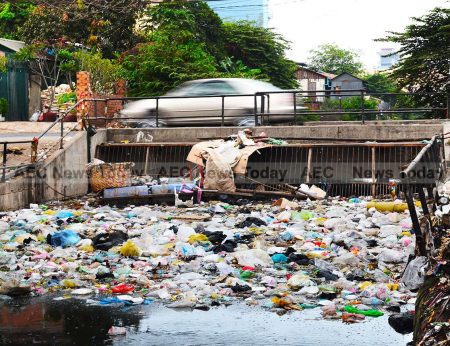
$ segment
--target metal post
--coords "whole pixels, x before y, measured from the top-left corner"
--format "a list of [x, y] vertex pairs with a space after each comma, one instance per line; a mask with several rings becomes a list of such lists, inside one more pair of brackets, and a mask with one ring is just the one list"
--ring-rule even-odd
[[365, 124], [365, 113], [364, 96], [364, 90], [361, 90], [361, 115], [362, 123]]
[[221, 111], [221, 125], [223, 128], [224, 124], [224, 103], [225, 98], [224, 96], [220, 97], [222, 98]]
[[7, 152], [7, 143], [3, 143], [3, 169], [2, 182], [5, 182], [6, 180], [6, 170]]
[[296, 114], [297, 110], [296, 96], [296, 92], [293, 92], [293, 96], [294, 110], [294, 115]]
[[255, 122], [255, 126], [258, 126], [258, 122], [257, 105], [257, 94], [255, 94], [254, 99], [254, 114]]
[[159, 125], [159, 98], [156, 98], [156, 126], [158, 129]]
[[63, 149], [63, 144], [64, 128], [64, 119], [65, 115], [64, 114], [61, 116], [60, 125], [60, 149]]
[[91, 154], [91, 135], [87, 129], [87, 131], [87, 149], [87, 160], [88, 164], [92, 161]]
[[446, 114], [446, 118], [449, 119], [450, 117], [450, 94], [447, 94], [447, 103]]
[[264, 122], [265, 105], [265, 99], [264, 94], [261, 94], [261, 125], [265, 125], [263, 124]]
[[372, 173], [372, 195], [375, 199], [376, 195], [376, 184], [377, 180], [376, 173], [376, 152], [375, 147], [373, 147], [371, 148], [372, 154], [372, 165], [371, 169]]

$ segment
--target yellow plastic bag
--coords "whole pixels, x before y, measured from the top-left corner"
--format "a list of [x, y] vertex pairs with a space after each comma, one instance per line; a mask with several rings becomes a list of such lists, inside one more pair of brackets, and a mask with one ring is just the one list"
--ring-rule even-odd
[[119, 249], [119, 253], [123, 256], [128, 257], [136, 257], [141, 255], [142, 251], [132, 240], [128, 240], [127, 242], [122, 245]]
[[192, 244], [196, 242], [204, 242], [208, 241], [208, 239], [206, 235], [202, 234], [193, 234], [189, 236], [188, 241], [189, 244]]
[[[367, 203], [366, 208], [369, 209], [373, 207], [374, 207], [380, 212], [405, 212], [408, 208], [408, 207], [407, 203], [385, 202], [378, 201], [375, 201]], [[422, 204], [418, 201], [414, 203], [418, 208]]]

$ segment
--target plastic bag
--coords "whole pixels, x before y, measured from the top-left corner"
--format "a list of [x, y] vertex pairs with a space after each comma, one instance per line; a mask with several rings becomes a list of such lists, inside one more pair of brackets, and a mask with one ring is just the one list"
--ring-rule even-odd
[[284, 263], [288, 262], [288, 257], [283, 254], [276, 254], [272, 256], [272, 261], [275, 263]]
[[383, 249], [378, 256], [378, 260], [382, 262], [389, 263], [400, 263], [404, 262], [406, 258], [405, 257], [402, 252], [390, 249]]
[[129, 284], [121, 284], [114, 287], [112, 287], [112, 293], [117, 293], [115, 294], [121, 293], [119, 294], [128, 293], [134, 291], [134, 286]]
[[407, 266], [401, 280], [409, 290], [415, 290], [419, 288], [423, 284], [424, 280], [425, 272], [425, 268], [427, 264], [427, 258], [423, 255], [412, 260]]
[[240, 251], [233, 254], [241, 266], [250, 266], [254, 267], [260, 265], [265, 267], [269, 266], [272, 262], [271, 257], [264, 251], [260, 249], [253, 249], [249, 250]]
[[136, 257], [141, 255], [142, 251], [133, 241], [129, 240], [121, 246], [119, 250], [119, 252], [122, 256], [129, 257]]
[[76, 244], [81, 240], [80, 236], [76, 233], [70, 230], [63, 230], [63, 231], [55, 233], [51, 236], [51, 238], [50, 242], [52, 246], [59, 246], [65, 248]]
[[344, 308], [345, 311], [350, 313], [359, 314], [366, 316], [377, 317], [385, 315], [383, 313], [383, 312], [376, 310], [370, 309], [372, 310], [359, 310], [353, 306], [350, 305], [346, 305]]

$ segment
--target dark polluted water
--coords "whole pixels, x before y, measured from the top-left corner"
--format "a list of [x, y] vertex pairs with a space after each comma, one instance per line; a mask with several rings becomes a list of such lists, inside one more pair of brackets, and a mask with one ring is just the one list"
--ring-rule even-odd
[[[215, 307], [208, 311], [193, 310], [183, 311], [169, 309], [157, 303], [132, 307], [87, 305], [85, 299], [71, 299], [56, 301], [49, 298], [40, 298], [18, 299], [0, 302], [0, 343], [14, 345], [208, 345], [275, 345], [336, 346], [343, 345], [386, 346], [406, 345], [413, 336], [399, 334], [389, 327], [387, 315], [377, 318], [369, 318], [364, 322], [356, 324], [344, 324], [340, 321], [324, 320], [320, 318], [320, 309], [297, 311], [280, 316], [258, 307], [249, 307], [243, 303], [236, 303], [227, 307]], [[125, 327], [127, 332], [125, 336], [109, 336], [108, 331], [112, 325]]]

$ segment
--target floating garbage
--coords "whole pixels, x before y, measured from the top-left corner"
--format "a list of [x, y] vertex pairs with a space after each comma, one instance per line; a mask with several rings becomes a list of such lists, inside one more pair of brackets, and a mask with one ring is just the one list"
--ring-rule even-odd
[[[277, 201], [236, 203], [220, 201], [204, 202], [193, 207], [156, 206], [94, 207], [84, 200], [62, 204], [39, 206], [0, 214], [0, 292], [1, 296], [60, 294], [62, 299], [85, 299], [87, 304], [122, 306], [140, 305], [160, 301], [169, 307], [207, 310], [212, 306], [232, 304], [236, 300], [245, 299], [249, 305], [257, 305], [280, 314], [305, 309], [321, 309], [323, 318], [337, 319], [346, 323], [354, 323], [381, 315], [417, 296], [408, 289], [415, 289], [423, 280], [425, 261], [419, 258], [410, 262], [402, 281], [401, 276], [415, 247], [415, 240], [409, 215], [403, 208], [378, 205], [370, 208], [368, 201], [360, 197], [349, 200], [337, 199], [291, 201], [283, 198]], [[113, 326], [109, 335], [122, 335], [126, 330]], [[180, 190], [182, 186], [175, 182], [165, 186], [172, 191]], [[154, 185], [153, 193], [160, 193], [164, 184]], [[152, 191], [152, 185], [146, 185], [146, 191]]]

